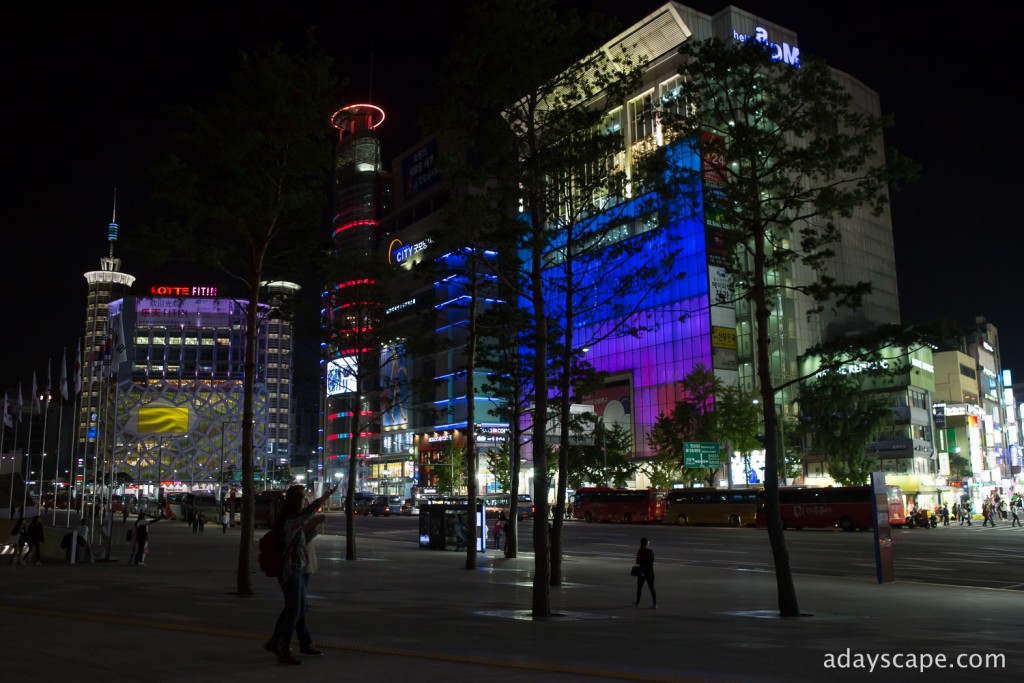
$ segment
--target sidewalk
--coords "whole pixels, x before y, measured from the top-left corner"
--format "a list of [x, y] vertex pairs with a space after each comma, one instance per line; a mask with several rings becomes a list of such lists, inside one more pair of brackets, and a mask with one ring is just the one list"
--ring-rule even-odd
[[[311, 631], [326, 657], [305, 659], [303, 667], [282, 667], [262, 649], [282, 604], [276, 582], [257, 573], [253, 578], [256, 595], [242, 598], [235, 594], [239, 532], [209, 525], [201, 536], [180, 522], [161, 522], [152, 528], [147, 567], [127, 566], [128, 547], [119, 521], [113, 528], [115, 562], [70, 566], [50, 561], [42, 566], [0, 567], [0, 615], [6, 624], [0, 647], [6, 681], [72, 671], [78, 681], [120, 680], [127, 675], [142, 681], [270, 681], [289, 676], [359, 680], [370, 677], [401, 681], [901, 681], [1020, 681], [1020, 639], [1024, 631], [1024, 596], [1021, 592], [899, 583], [881, 586], [865, 580], [796, 576], [796, 589], [805, 617], [789, 620], [777, 618], [774, 574], [666, 566], [657, 570], [658, 610], [632, 606], [636, 581], [628, 576], [631, 560], [565, 557], [565, 585], [551, 589], [552, 618], [531, 620], [533, 555], [509, 560], [487, 552], [476, 571], [464, 570], [465, 555], [418, 549], [413, 539], [357, 539], [359, 561], [346, 562], [344, 537], [324, 535], [317, 542], [320, 570], [310, 582]], [[867, 655], [915, 655], [1004, 655], [1005, 666], [985, 669], [931, 668], [923, 672], [901, 668], [845, 670], [825, 667], [827, 657]], [[48, 546], [60, 537], [50, 529]]]

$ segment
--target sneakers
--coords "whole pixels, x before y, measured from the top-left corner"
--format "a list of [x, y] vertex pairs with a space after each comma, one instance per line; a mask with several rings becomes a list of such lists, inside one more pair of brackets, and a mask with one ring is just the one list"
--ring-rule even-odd
[[286, 650], [279, 653], [277, 659], [277, 664], [296, 665], [302, 665], [302, 660], [295, 658], [292, 654], [290, 650]]
[[655, 604], [653, 604], [651, 608], [653, 609], [657, 609], [657, 605]]
[[639, 601], [636, 601], [632, 604], [635, 606], [639, 606]]
[[299, 651], [301, 654], [311, 656], [323, 656], [323, 652], [310, 645], [311, 646], [301, 647]]
[[278, 643], [272, 639], [265, 642], [262, 648], [276, 655], [280, 655]]

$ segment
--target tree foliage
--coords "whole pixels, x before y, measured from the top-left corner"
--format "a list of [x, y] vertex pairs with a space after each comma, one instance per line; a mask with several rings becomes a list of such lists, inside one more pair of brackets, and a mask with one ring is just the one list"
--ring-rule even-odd
[[591, 435], [587, 440], [592, 442], [587, 445], [574, 445], [570, 447], [566, 480], [569, 488], [579, 488], [587, 485], [621, 487], [634, 476], [637, 470], [637, 464], [633, 459], [633, 445], [631, 433], [617, 424], [608, 429], [603, 421], [590, 413], [580, 417], [593, 425], [587, 430]]
[[[550, 617], [549, 583], [560, 581], [559, 544], [551, 541], [547, 520], [550, 473], [544, 453], [549, 412], [549, 347], [566, 330], [553, 327], [562, 305], [553, 308], [547, 273], [554, 239], [563, 233], [556, 229], [566, 214], [562, 210], [571, 169], [577, 168], [579, 159], [570, 158], [576, 148], [568, 142], [575, 136], [590, 136], [600, 116], [584, 105], [618, 78], [603, 52], [587, 55], [580, 52], [602, 42], [609, 26], [579, 19], [574, 13], [559, 14], [552, 0], [488, 0], [471, 10], [465, 39], [456, 43], [451, 88], [463, 96], [452, 105], [478, 134], [472, 138], [487, 141], [469, 152], [477, 160], [477, 180], [486, 190], [493, 206], [516, 216], [515, 206], [522, 207], [512, 233], [518, 258], [515, 270], [504, 270], [508, 289], [529, 313], [528, 324], [534, 357], [532, 365], [532, 446], [536, 512], [533, 533], [535, 559], [533, 616]], [[571, 342], [561, 346], [571, 351], [563, 356], [571, 364], [574, 348]]]
[[[660, 414], [648, 435], [648, 442], [656, 458], [667, 458], [680, 468], [684, 466], [684, 442], [720, 442], [722, 438], [722, 413], [716, 410], [715, 397], [724, 391], [723, 381], [703, 364], [697, 364], [689, 374], [680, 381], [683, 397], [675, 405], [669, 414]], [[685, 470], [686, 477], [700, 480], [707, 486], [713, 487], [718, 479], [721, 467], [707, 468], [692, 468]]]
[[156, 259], [176, 258], [218, 271], [228, 277], [237, 296], [246, 302], [246, 335], [243, 386], [242, 442], [243, 497], [236, 587], [240, 595], [252, 594], [251, 552], [254, 526], [253, 453], [253, 400], [256, 377], [256, 340], [260, 320], [256, 304], [261, 298], [261, 285], [270, 279], [297, 278], [300, 268], [316, 254], [331, 162], [324, 116], [336, 99], [337, 84], [330, 59], [311, 44], [303, 54], [287, 54], [278, 45], [242, 56], [215, 101], [198, 108], [182, 108], [183, 127], [176, 135], [176, 150], [155, 168], [156, 198], [167, 209], [162, 218], [144, 237], [147, 252]]
[[892, 424], [893, 416], [890, 406], [883, 396], [864, 391], [862, 384], [863, 375], [854, 375], [831, 371], [824, 371], [814, 378], [803, 383], [800, 390], [799, 432], [810, 445], [810, 453], [823, 458], [833, 479], [843, 486], [862, 485], [868, 483], [871, 472], [876, 469], [877, 459], [868, 451], [868, 445], [887, 426]]
[[[907, 173], [908, 167], [893, 155], [885, 162], [880, 135], [887, 121], [857, 110], [849, 93], [826, 64], [807, 58], [798, 68], [774, 59], [768, 45], [754, 40], [727, 44], [715, 40], [685, 42], [681, 49], [685, 104], [669, 124], [680, 143], [701, 147], [706, 169], [681, 170], [667, 181], [704, 187], [705, 214], [720, 224], [732, 258], [733, 298], [747, 300], [754, 311], [757, 382], [766, 434], [777, 435], [776, 394], [778, 387], [771, 371], [769, 322], [776, 296], [785, 287], [787, 296], [801, 296], [809, 313], [858, 306], [871, 284], [842, 281], [829, 267], [840, 237], [840, 221], [861, 210], [877, 214], [885, 209], [890, 184]], [[800, 612], [778, 509], [779, 451], [775, 436], [766, 439], [765, 489], [768, 530], [775, 564], [780, 614], [797, 617]], [[791, 278], [794, 270], [812, 271], [816, 277]]]

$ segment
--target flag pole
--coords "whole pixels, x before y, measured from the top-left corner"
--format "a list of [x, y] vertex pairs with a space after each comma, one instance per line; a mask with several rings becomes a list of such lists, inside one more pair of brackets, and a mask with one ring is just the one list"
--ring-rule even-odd
[[[106, 534], [104, 553], [105, 561], [111, 561], [111, 547], [113, 531], [112, 508], [112, 501], [114, 478], [115, 449], [116, 445], [115, 433], [116, 429], [118, 393], [119, 386], [115, 369], [110, 378], [113, 385], [114, 394], [113, 407], [113, 418], [108, 430], [107, 441], [110, 447], [109, 470], [109, 477], [104, 477], [110, 481], [107, 489], [110, 502], [105, 512], [110, 520], [110, 533]], [[103, 521], [104, 527], [106, 527], [106, 521]]]
[[32, 409], [30, 412], [30, 417], [28, 433], [25, 452], [25, 475], [23, 489], [23, 499], [21, 509], [21, 516], [24, 517], [24, 511], [27, 506], [28, 496], [29, 480], [31, 476], [32, 457], [31, 450], [31, 442], [33, 429], [34, 415], [39, 402], [37, 380], [35, 371], [33, 371], [32, 388]]
[[63, 423], [63, 408], [69, 397], [68, 388], [68, 380], [66, 370], [66, 347], [62, 350], [61, 363], [60, 384], [59, 391], [61, 399], [59, 403], [58, 424], [58, 433], [56, 453], [54, 468], [54, 487], [53, 510], [53, 525], [56, 526], [58, 490], [60, 457], [62, 441]]
[[48, 358], [47, 365], [47, 378], [43, 396], [45, 398], [44, 425], [41, 454], [39, 485], [39, 501], [37, 505], [37, 515], [41, 512], [45, 491], [45, 463], [48, 428], [48, 418], [50, 406], [52, 377], [51, 374], [51, 363]]
[[14, 461], [16, 457], [18, 446], [18, 435], [22, 414], [22, 395], [21, 384], [19, 380], [18, 417], [14, 424], [14, 449], [12, 453], [12, 469], [11, 476], [9, 497], [10, 519], [14, 519], [14, 510], [15, 506], [14, 499]]
[[[82, 422], [80, 418], [81, 410], [82, 373], [81, 354], [81, 338], [78, 344], [76, 359], [74, 380], [75, 386], [75, 421], [77, 428], [72, 436], [73, 440], [71, 447], [71, 461], [69, 469], [69, 496], [67, 520], [67, 526], [70, 527], [72, 493], [77, 490], [76, 482], [78, 470], [76, 451], [78, 442], [82, 440]], [[84, 471], [83, 473], [83, 502], [84, 500]]]
[[63, 416], [64, 401], [59, 402], [58, 419], [58, 433], [56, 451], [54, 462], [54, 475], [53, 484], [54, 490], [52, 524], [56, 526], [57, 507], [56, 506], [58, 498], [59, 471], [59, 467], [63, 427]]

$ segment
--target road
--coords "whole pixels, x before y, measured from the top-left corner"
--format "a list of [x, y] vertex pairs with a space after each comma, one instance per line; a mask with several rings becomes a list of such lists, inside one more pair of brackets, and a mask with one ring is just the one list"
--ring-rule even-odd
[[[992, 529], [976, 523], [970, 527], [955, 525], [933, 529], [896, 529], [892, 531], [896, 576], [899, 580], [936, 584], [1024, 590], [1024, 529], [1003, 523]], [[587, 524], [578, 520], [565, 522], [565, 555], [571, 557], [633, 558], [641, 535], [649, 538], [659, 564], [696, 565], [733, 571], [770, 572], [775, 571], [766, 530], [759, 528], [685, 527], [658, 525]], [[786, 542], [794, 574], [826, 576], [876, 576], [873, 533], [824, 530], [786, 531]], [[418, 517], [356, 517], [356, 533], [399, 543], [417, 544]], [[344, 515], [332, 516], [327, 533], [345, 534]], [[521, 527], [520, 549], [532, 553], [529, 526]]]

